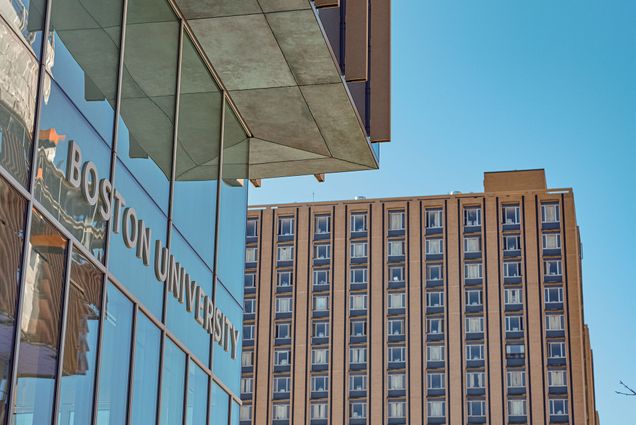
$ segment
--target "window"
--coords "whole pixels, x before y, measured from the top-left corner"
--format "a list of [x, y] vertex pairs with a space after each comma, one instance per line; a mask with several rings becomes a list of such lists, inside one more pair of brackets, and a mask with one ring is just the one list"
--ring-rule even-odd
[[389, 272], [390, 280], [393, 282], [403, 282], [404, 280], [404, 269], [401, 265], [396, 267], [391, 267], [389, 268]]
[[351, 269], [351, 283], [354, 284], [366, 284], [367, 282], [367, 269], [365, 268], [358, 268], [354, 269]]
[[520, 400], [509, 400], [508, 403], [508, 416], [525, 416], [526, 414], [526, 401], [527, 400], [524, 399]]
[[406, 386], [406, 381], [405, 374], [401, 373], [393, 373], [388, 375], [388, 389], [391, 390], [404, 390]]
[[443, 239], [441, 238], [435, 238], [431, 239], [426, 239], [426, 254], [429, 255], [434, 255], [443, 254]]
[[515, 305], [522, 304], [522, 290], [519, 288], [508, 288], [504, 290], [504, 301], [506, 305]]
[[255, 247], [247, 247], [246, 250], [246, 254], [245, 261], [249, 263], [258, 261], [258, 249]]
[[351, 257], [354, 258], [366, 258], [367, 256], [367, 242], [354, 242], [352, 243], [351, 244]]
[[478, 235], [473, 237], [465, 237], [464, 240], [464, 251], [467, 253], [477, 253], [481, 251], [481, 239]]
[[279, 339], [283, 339], [290, 338], [290, 323], [279, 323], [277, 324], [276, 325], [276, 338]]
[[331, 248], [330, 244], [317, 244], [314, 248], [314, 258], [317, 259], [330, 259], [330, 256]]
[[465, 279], [481, 279], [482, 277], [482, 264], [480, 263], [468, 263], [466, 264], [465, 265]]
[[430, 264], [426, 266], [426, 276], [427, 280], [432, 281], [436, 281], [444, 279], [443, 278], [442, 264]]
[[483, 317], [468, 317], [465, 319], [466, 327], [466, 332], [469, 333], [482, 333], [484, 330], [484, 322]]
[[426, 227], [431, 229], [436, 228], [440, 228], [443, 226], [442, 215], [442, 210], [426, 210]]
[[520, 212], [519, 206], [503, 206], [503, 224], [520, 224], [520, 216], [519, 212]]
[[392, 241], [388, 241], [388, 255], [391, 256], [403, 256], [405, 251], [404, 250], [405, 242], [402, 240], [390, 240]]
[[400, 211], [391, 211], [393, 212], [389, 212], [389, 230], [403, 230], [404, 228], [404, 216], [405, 218], [404, 212]]
[[560, 415], [558, 416], [568, 415], [568, 406], [567, 399], [551, 399], [550, 402], [550, 415]]
[[522, 316], [507, 316], [505, 319], [506, 328], [506, 332], [522, 332], [524, 329], [523, 324], [523, 320]]
[[351, 215], [351, 232], [365, 232], [367, 229], [367, 217], [366, 213], [356, 213]]
[[324, 365], [328, 364], [328, 349], [324, 348], [325, 349], [312, 349], [312, 365]]
[[406, 415], [406, 401], [389, 401], [388, 406], [388, 418], [404, 418]]
[[560, 331], [564, 330], [564, 316], [562, 315], [547, 315], [546, 318], [546, 330], [551, 331]]
[[566, 386], [566, 370], [549, 370], [548, 373], [548, 382], [549, 386], [554, 387], [561, 387]]
[[255, 306], [256, 302], [255, 299], [245, 299], [244, 302], [244, 313], [247, 314], [251, 314], [255, 313]]
[[315, 219], [315, 234], [326, 234], [330, 233], [330, 225], [331, 217], [326, 215], [322, 215], [320, 216], [316, 216]]
[[510, 344], [506, 345], [506, 354], [507, 358], [524, 358], [525, 356], [525, 346], [522, 344]]
[[252, 406], [250, 405], [244, 404], [240, 407], [239, 420], [242, 421], [251, 421], [252, 417]]
[[277, 257], [278, 261], [293, 261], [294, 253], [294, 247], [291, 245], [287, 245], [285, 246], [278, 246], [278, 248], [277, 253], [278, 253]]
[[274, 393], [289, 393], [290, 383], [290, 378], [288, 377], [276, 377], [273, 379], [274, 389]]
[[279, 271], [277, 277], [278, 275], [278, 287], [288, 287], [292, 285], [292, 272], [290, 271]]
[[520, 236], [518, 235], [504, 235], [503, 238], [503, 247], [504, 251], [517, 251], [521, 249], [521, 245]]
[[521, 370], [513, 370], [507, 372], [507, 384], [509, 388], [516, 388], [525, 387], [525, 371]]
[[365, 294], [355, 294], [350, 296], [350, 310], [353, 311], [357, 311], [366, 310], [367, 306], [367, 295]]
[[565, 358], [566, 356], [565, 346], [565, 342], [549, 342], [548, 345], [548, 357], [557, 359], [558, 358]]
[[329, 298], [328, 296], [324, 296], [320, 295], [322, 296], [314, 296], [313, 299], [313, 311], [328, 311], [329, 307]]
[[274, 403], [272, 413], [273, 411], [273, 419], [276, 420], [285, 420], [289, 419], [289, 405], [287, 404], [275, 404]]
[[294, 218], [292, 217], [280, 217], [279, 220], [278, 235], [281, 236], [290, 236], [294, 234]]
[[351, 348], [350, 349], [350, 363], [353, 364], [361, 364], [366, 363], [366, 347], [353, 347]]
[[545, 273], [546, 276], [561, 276], [562, 274], [562, 265], [561, 260], [546, 260], [548, 261], [544, 261], [544, 265]]
[[443, 319], [439, 318], [434, 318], [430, 319], [427, 319], [427, 333], [430, 334], [434, 335], [439, 334], [443, 334], [444, 332]]
[[250, 341], [254, 340], [254, 325], [244, 325], [243, 328], [243, 340], [246, 341]]
[[546, 304], [547, 303], [562, 303], [563, 301], [563, 289], [560, 287], [550, 287], [544, 289], [544, 295]]
[[247, 220], [246, 231], [246, 236], [249, 237], [257, 237], [258, 235], [258, 220], [254, 219], [249, 219]]
[[477, 389], [484, 388], [485, 384], [485, 372], [467, 372], [467, 388], [472, 389]]
[[290, 350], [275, 350], [274, 355], [274, 364], [277, 366], [286, 366], [290, 364], [291, 362], [291, 355]]
[[521, 275], [521, 266], [520, 262], [504, 262], [504, 277], [511, 278], [520, 277]]
[[389, 309], [400, 308], [404, 308], [405, 306], [405, 293], [389, 293], [388, 296], [388, 307]]
[[311, 380], [311, 387], [313, 392], [320, 392], [327, 391], [328, 389], [328, 377], [326, 376], [313, 376]]
[[354, 336], [366, 336], [366, 321], [362, 320], [353, 320], [355, 321], [351, 321], [351, 335]]
[[467, 290], [466, 293], [466, 305], [471, 306], [481, 306], [482, 304], [482, 290]]
[[484, 417], [486, 414], [486, 406], [485, 401], [481, 400], [469, 400], [468, 403], [468, 413], [469, 417]]
[[428, 385], [427, 389], [444, 389], [445, 387], [445, 377], [444, 373], [428, 373], [427, 379]]
[[442, 345], [430, 345], [428, 346], [427, 347], [427, 361], [434, 362], [444, 361], [444, 346]]
[[466, 348], [466, 356], [467, 360], [482, 360], [484, 359], [483, 344], [477, 344], [473, 345], [467, 345]]
[[542, 223], [556, 223], [560, 222], [560, 206], [557, 204], [542, 204]]
[[329, 323], [327, 322], [316, 322], [314, 323], [313, 332], [313, 337], [322, 338], [330, 337], [329, 336]]
[[388, 350], [388, 361], [391, 362], [405, 362], [406, 359], [405, 354], [405, 347], [389, 347]]
[[427, 307], [443, 307], [444, 305], [444, 293], [442, 292], [427, 292], [426, 296], [427, 302]]
[[321, 270], [314, 270], [313, 275], [313, 284], [316, 285], [328, 285], [329, 283], [329, 270], [323, 269]]
[[388, 321], [388, 335], [393, 336], [399, 336], [404, 335], [404, 320], [402, 319], [392, 319]]
[[[367, 379], [366, 375], [358, 374], [354, 375], [350, 375], [350, 389], [353, 391], [365, 391], [367, 387]], [[389, 379], [390, 381], [390, 376]]]
[[241, 366], [244, 367], [249, 367], [253, 365], [253, 352], [251, 351], [243, 351], [241, 357]]
[[542, 243], [543, 249], [560, 249], [561, 247], [561, 241], [560, 234], [558, 233], [544, 233], [542, 236]]
[[429, 418], [440, 417], [445, 417], [445, 401], [441, 400], [437, 400], [433, 401], [427, 401], [427, 410]]
[[328, 407], [327, 403], [312, 403], [311, 406], [311, 419], [327, 419], [328, 411]]
[[352, 402], [350, 405], [350, 418], [357, 419], [362, 419], [366, 418], [366, 406], [367, 408], [366, 402]]
[[290, 297], [280, 297], [276, 299], [276, 313], [291, 313], [292, 311], [292, 298]]
[[464, 226], [481, 226], [481, 210], [478, 206], [464, 209]]
[[253, 273], [246, 273], [244, 279], [244, 286], [247, 288], [254, 288], [255, 286], [255, 274]]

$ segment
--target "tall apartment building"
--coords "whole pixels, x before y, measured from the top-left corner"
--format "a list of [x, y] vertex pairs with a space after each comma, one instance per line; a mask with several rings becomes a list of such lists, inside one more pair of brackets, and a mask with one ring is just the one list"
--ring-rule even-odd
[[583, 312], [581, 250], [572, 189], [547, 189], [544, 170], [485, 173], [484, 193], [261, 206], [248, 211], [241, 394], [241, 424], [308, 424], [315, 425], [366, 424], [563, 424], [598, 425], [595, 407], [592, 356]]

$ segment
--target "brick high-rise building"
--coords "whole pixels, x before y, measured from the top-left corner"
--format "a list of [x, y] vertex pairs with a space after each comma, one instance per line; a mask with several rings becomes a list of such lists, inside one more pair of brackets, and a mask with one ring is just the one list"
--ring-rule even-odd
[[248, 213], [241, 395], [241, 424], [493, 424], [539, 424], [558, 423], [593, 425], [600, 423], [595, 408], [592, 356], [583, 311], [580, 243], [572, 189], [547, 189], [544, 170], [485, 173], [484, 193], [277, 205], [254, 207]]

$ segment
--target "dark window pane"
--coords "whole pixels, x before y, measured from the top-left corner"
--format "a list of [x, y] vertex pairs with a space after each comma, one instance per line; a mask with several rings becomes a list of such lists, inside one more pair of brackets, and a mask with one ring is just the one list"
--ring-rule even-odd
[[215, 425], [223, 425], [228, 424], [229, 418], [229, 404], [230, 398], [228, 394], [220, 387], [216, 383], [212, 383], [212, 397], [211, 416], [215, 419], [211, 422]]
[[127, 401], [131, 343], [131, 331], [133, 308], [132, 304], [113, 284], [109, 284], [105, 301], [106, 319], [103, 326], [102, 353], [100, 365], [97, 425], [119, 425], [125, 423]]
[[36, 425], [50, 423], [52, 415], [53, 399], [59, 349], [59, 333], [64, 281], [67, 241], [54, 227], [34, 211], [31, 225], [30, 250], [26, 273], [20, 337], [20, 348], [18, 362], [18, 376], [16, 392], [16, 412], [10, 422], [21, 425]]
[[208, 399], [208, 382], [209, 378], [207, 374], [193, 362], [190, 360], [189, 371], [188, 385], [187, 412], [186, 425], [206, 425], [206, 419]]
[[131, 420], [132, 425], [156, 424], [156, 409], [158, 394], [158, 378], [161, 334], [160, 330], [140, 311], [137, 316], [134, 367], [133, 393]]
[[89, 424], [91, 421], [94, 379], [95, 378], [97, 345], [101, 307], [103, 275], [99, 270], [82, 256], [74, 253], [72, 262], [64, 348], [63, 371], [61, 381], [60, 409], [58, 420], [59, 425], [73, 425], [81, 423]]
[[16, 321], [16, 313], [15, 309], [19, 283], [24, 231], [26, 203], [11, 186], [0, 178], [0, 251], [3, 255], [0, 255], [0, 331], [2, 336], [0, 340], [0, 423], [4, 423], [7, 411], [7, 393], [10, 377], [10, 367], [12, 358], [14, 329]]
[[184, 352], [179, 349], [170, 339], [166, 338], [165, 340], [162, 381], [161, 398], [161, 414], [160, 423], [164, 425], [181, 424], [183, 420], [183, 411], [185, 376], [185, 364], [186, 358]]

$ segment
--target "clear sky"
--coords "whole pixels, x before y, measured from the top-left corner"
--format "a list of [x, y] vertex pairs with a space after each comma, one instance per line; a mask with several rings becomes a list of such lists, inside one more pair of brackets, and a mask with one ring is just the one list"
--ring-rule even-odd
[[521, 1], [499, 0], [393, 0], [392, 143], [382, 146], [380, 171], [327, 175], [326, 183], [318, 184], [312, 177], [266, 180], [260, 189], [250, 189], [251, 204], [320, 200], [350, 199], [357, 195], [373, 197], [444, 194], [453, 190], [482, 192], [483, 171], [536, 168], [545, 168], [550, 187], [573, 187], [584, 249], [583, 271], [584, 275], [585, 317], [590, 328], [595, 364], [597, 404], [603, 425], [623, 425], [635, 422], [636, 400], [613, 394], [621, 378], [636, 387], [636, 280], [632, 273], [636, 268], [636, 192], [636, 0], [541, 0]]

